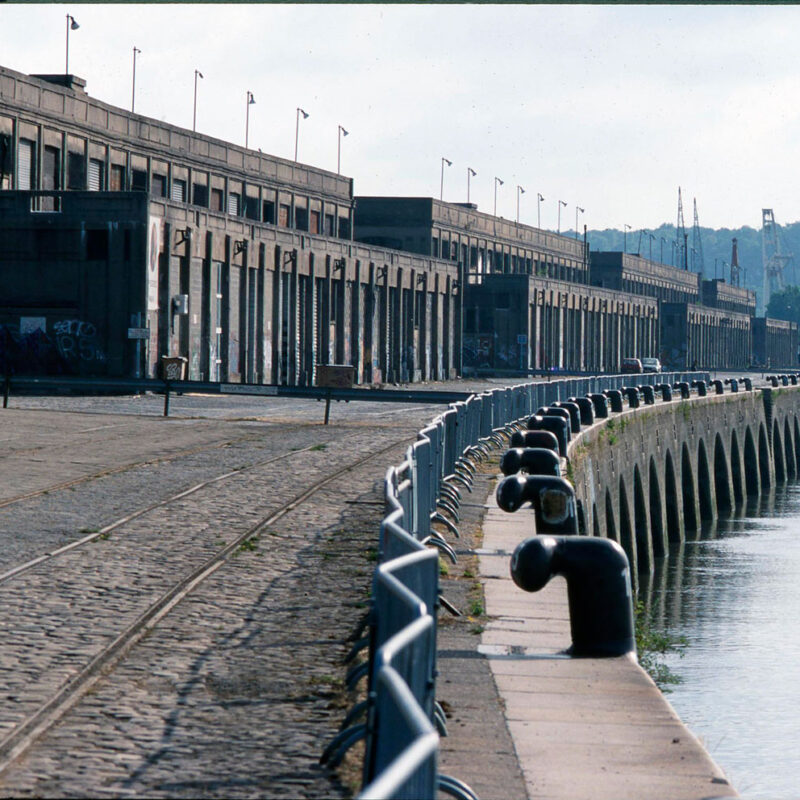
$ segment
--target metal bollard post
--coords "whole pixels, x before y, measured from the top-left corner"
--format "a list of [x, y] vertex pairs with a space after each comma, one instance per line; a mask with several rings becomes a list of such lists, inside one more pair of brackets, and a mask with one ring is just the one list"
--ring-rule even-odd
[[640, 403], [639, 394], [639, 390], [635, 387], [625, 387], [624, 393], [627, 397], [630, 408], [634, 409], [639, 407]]
[[556, 408], [562, 408], [568, 412], [571, 426], [571, 434], [579, 433], [581, 429], [581, 412], [580, 408], [576, 403], [568, 401], [558, 401], [554, 404]]
[[566, 457], [570, 435], [569, 430], [569, 421], [558, 415], [545, 415], [543, 416], [535, 415], [528, 420], [528, 428], [534, 430], [543, 430], [551, 432], [556, 438], [558, 442], [559, 452], [561, 456]]
[[7, 372], [4, 379], [3, 402], [3, 407], [4, 409], [8, 407], [8, 403], [10, 392], [10, 376]]
[[504, 475], [512, 475], [522, 471], [534, 475], [546, 475], [561, 476], [560, 458], [557, 452], [557, 441], [555, 453], [553, 449], [538, 447], [516, 447], [508, 450], [503, 456], [500, 462], [500, 469]]
[[163, 413], [164, 418], [169, 416], [170, 390], [170, 382], [165, 380], [164, 406]]
[[623, 411], [622, 396], [622, 392], [619, 390], [608, 390], [606, 394], [612, 411], [618, 413]]
[[690, 399], [690, 388], [688, 382], [682, 381], [684, 382], [677, 382], [673, 384], [673, 388], [679, 390], [681, 394], [681, 399]]
[[536, 533], [579, 534], [574, 488], [565, 478], [548, 475], [530, 475], [518, 474], [505, 477], [497, 486], [496, 499], [499, 507], [506, 512], [513, 513], [523, 506], [525, 502], [530, 502], [535, 512]]
[[646, 405], [653, 405], [655, 402], [655, 397], [654, 386], [646, 384], [640, 386], [639, 389], [640, 392]]
[[516, 431], [511, 435], [510, 446], [513, 448], [545, 448], [559, 452], [559, 444], [558, 439], [555, 434], [548, 430], [525, 430], [523, 431]]
[[568, 654], [577, 657], [612, 657], [636, 653], [629, 561], [623, 549], [614, 540], [591, 537], [566, 537], [546, 536], [527, 539], [517, 547], [512, 557], [510, 567], [513, 580], [524, 591], [533, 592], [542, 589], [553, 575], [563, 575], [567, 581], [572, 641]]
[[594, 407], [594, 413], [597, 418], [608, 418], [609, 414], [608, 405], [608, 398], [603, 393], [593, 393], [588, 396]]
[[590, 425], [594, 423], [595, 414], [593, 401], [587, 396], [582, 397], [571, 397], [568, 402], [577, 404], [580, 410], [580, 421], [582, 425]]

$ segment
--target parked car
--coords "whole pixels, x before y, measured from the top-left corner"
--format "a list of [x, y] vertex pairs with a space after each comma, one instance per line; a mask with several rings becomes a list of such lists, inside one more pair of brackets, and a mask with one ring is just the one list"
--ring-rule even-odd
[[643, 372], [643, 365], [641, 360], [637, 358], [623, 358], [621, 364], [621, 373], [625, 374], [630, 373], [634, 373], [638, 374]]
[[662, 366], [660, 360], [657, 358], [651, 357], [641, 358], [642, 371], [646, 373], [662, 373]]

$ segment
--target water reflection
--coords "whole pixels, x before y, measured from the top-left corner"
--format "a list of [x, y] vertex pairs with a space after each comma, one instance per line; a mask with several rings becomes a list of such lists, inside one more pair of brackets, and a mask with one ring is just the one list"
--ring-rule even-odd
[[689, 643], [683, 658], [671, 655], [666, 662], [683, 680], [667, 697], [686, 724], [699, 737], [740, 793], [754, 799], [795, 800], [800, 796], [800, 714], [796, 713], [800, 692], [798, 665], [800, 661], [800, 484], [793, 482], [739, 508], [736, 515], [705, 526], [681, 546], [671, 545], [670, 555], [657, 561], [653, 576], [640, 576], [640, 597], [669, 634], [686, 636]]

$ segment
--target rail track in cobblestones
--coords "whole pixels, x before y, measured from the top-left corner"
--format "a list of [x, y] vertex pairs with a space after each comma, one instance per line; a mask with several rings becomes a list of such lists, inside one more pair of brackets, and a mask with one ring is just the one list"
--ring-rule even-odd
[[[299, 453], [311, 451], [320, 446], [316, 444], [271, 457], [245, 467], [228, 471], [220, 475], [201, 482], [189, 488], [137, 510], [75, 541], [42, 555], [29, 560], [0, 574], [0, 584], [5, 582], [26, 571], [77, 548], [88, 544], [98, 539], [105, 539], [115, 530], [132, 521], [153, 511], [192, 495], [214, 484], [240, 474], [245, 471], [262, 467], [288, 458]], [[52, 491], [67, 488], [79, 482], [85, 482], [114, 473], [105, 472], [60, 486], [35, 492], [18, 498], [20, 500], [48, 494]], [[175, 454], [174, 458], [166, 458], [130, 465], [131, 468], [177, 459], [183, 455], [196, 454], [213, 448], [196, 448]], [[13, 500], [0, 505], [9, 505]], [[124, 471], [120, 469], [113, 472]]]
[[[165, 456], [140, 460], [114, 468], [101, 470], [75, 479], [54, 484], [38, 490], [18, 494], [12, 497], [0, 500], [0, 508], [2, 508], [54, 492], [70, 488], [105, 477], [118, 474], [142, 467], [166, 463], [190, 456], [213, 451], [239, 443], [249, 441], [257, 437], [251, 436], [244, 436], [221, 442], [176, 451]], [[40, 446], [16, 451], [15, 455], [27, 455], [45, 451], [46, 447]]]
[[[137, 642], [150, 633], [183, 598], [288, 513], [296, 511], [327, 486], [407, 441], [409, 433], [397, 430], [354, 459], [352, 454], [365, 444], [357, 440], [360, 432], [351, 432], [345, 444], [332, 439], [283, 452], [241, 468], [229, 470], [137, 510], [76, 541], [16, 565], [0, 575], [0, 604], [5, 624], [8, 683], [3, 687], [7, 703], [0, 712], [0, 775], [120, 663]], [[231, 513], [224, 495], [207, 501], [213, 513], [216, 504], [220, 518], [198, 520], [195, 529], [164, 518], [171, 513], [178, 520], [187, 513], [186, 498], [237, 480], [241, 484], [268, 486], [278, 495], [264, 514]], [[109, 585], [113, 571], [104, 567], [114, 559], [124, 566], [130, 585]], [[244, 528], [223, 544], [219, 539], [219, 527], [225, 527], [225, 512]], [[183, 548], [179, 576], [172, 575], [166, 564], [174, 548]], [[29, 667], [31, 648], [51, 648], [35, 669]], [[165, 540], [159, 529], [171, 527], [187, 537]], [[99, 556], [93, 545], [106, 547], [110, 544], [124, 552]], [[47, 489], [10, 500], [15, 503], [53, 490]], [[300, 461], [295, 470], [286, 470], [284, 462], [294, 457]], [[83, 483], [108, 475], [106, 471], [80, 479]], [[339, 450], [322, 456], [314, 452], [331, 446]], [[134, 523], [141, 525], [139, 530], [124, 531]], [[215, 448], [204, 447], [185, 452], [200, 452]], [[304, 480], [291, 479], [302, 471]], [[180, 457], [177, 452], [161, 461]], [[237, 496], [231, 487], [229, 497]]]

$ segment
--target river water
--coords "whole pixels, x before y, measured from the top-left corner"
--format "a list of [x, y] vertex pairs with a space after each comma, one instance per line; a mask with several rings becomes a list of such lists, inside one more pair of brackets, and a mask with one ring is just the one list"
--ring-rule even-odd
[[652, 607], [656, 622], [674, 636], [683, 635], [688, 641], [682, 657], [670, 656], [665, 661], [683, 680], [666, 695], [680, 717], [699, 738], [739, 792], [748, 799], [793, 800], [800, 798], [800, 484], [791, 482], [742, 510], [736, 518], [719, 521], [659, 562], [651, 584], [642, 586], [642, 598]]

